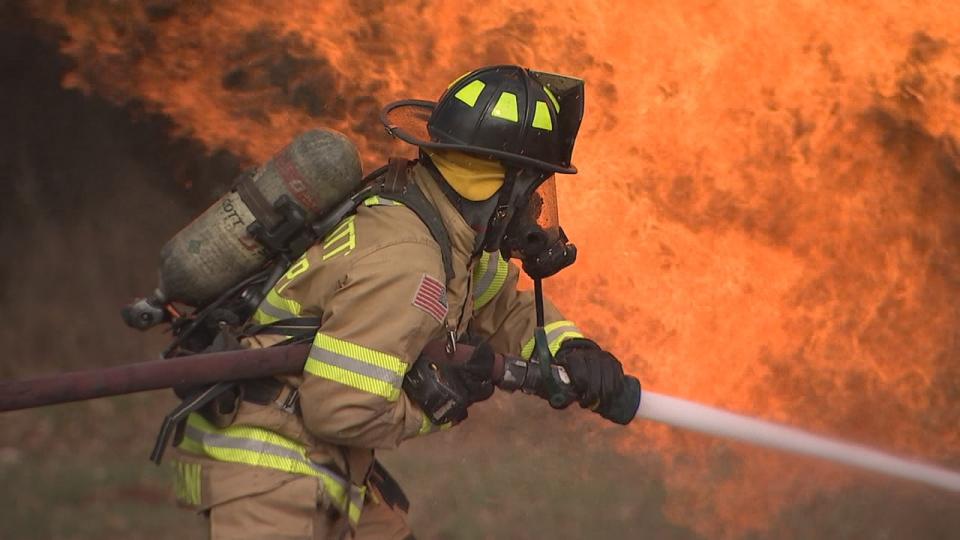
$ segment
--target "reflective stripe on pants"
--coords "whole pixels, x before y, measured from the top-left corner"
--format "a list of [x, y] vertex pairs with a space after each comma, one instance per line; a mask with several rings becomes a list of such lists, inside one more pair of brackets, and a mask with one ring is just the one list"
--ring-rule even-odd
[[348, 481], [329, 469], [310, 460], [305, 446], [266, 429], [249, 426], [232, 426], [220, 430], [195, 413], [189, 416], [183, 440], [178, 447], [184, 451], [205, 456], [215, 460], [267, 468], [295, 474], [300, 474], [319, 478], [329, 496], [341, 510], [345, 510], [351, 523], [355, 526], [359, 519], [366, 487], [352, 485]]

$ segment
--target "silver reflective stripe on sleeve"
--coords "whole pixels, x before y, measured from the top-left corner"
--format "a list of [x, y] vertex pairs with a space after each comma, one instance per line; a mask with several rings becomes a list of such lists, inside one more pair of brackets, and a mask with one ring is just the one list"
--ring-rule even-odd
[[474, 278], [475, 284], [473, 288], [475, 310], [479, 310], [493, 299], [501, 290], [506, 280], [509, 270], [509, 263], [503, 260], [498, 251], [491, 253], [484, 253], [474, 269]]
[[301, 304], [294, 300], [282, 297], [275, 290], [271, 290], [260, 304], [254, 316], [254, 321], [259, 324], [269, 324], [280, 320], [299, 317], [302, 312], [302, 308]]
[[409, 367], [399, 358], [321, 333], [317, 333], [313, 347], [304, 368], [304, 372], [331, 380], [384, 398], [391, 402], [397, 400], [400, 394], [404, 375]]

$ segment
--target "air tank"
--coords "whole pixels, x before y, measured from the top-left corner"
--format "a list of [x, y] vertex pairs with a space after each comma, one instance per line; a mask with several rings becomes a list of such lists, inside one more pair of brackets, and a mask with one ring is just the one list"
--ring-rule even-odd
[[[166, 243], [161, 250], [157, 299], [165, 303], [174, 301], [193, 306], [201, 306], [211, 301], [244, 278], [262, 267], [271, 254], [247, 229], [257, 218], [235, 189], [227, 193]], [[254, 173], [253, 183], [270, 207], [285, 199], [305, 214], [306, 223], [313, 221], [358, 189], [362, 175], [360, 159], [357, 149], [343, 134], [327, 129], [316, 129], [301, 134]]]

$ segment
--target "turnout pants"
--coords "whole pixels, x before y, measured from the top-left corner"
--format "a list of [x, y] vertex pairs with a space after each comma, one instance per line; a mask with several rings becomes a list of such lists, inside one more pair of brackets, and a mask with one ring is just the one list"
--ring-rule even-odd
[[[407, 524], [405, 511], [399, 505], [389, 503], [375, 484], [368, 487], [358, 522], [352, 527], [347, 517], [318, 478], [262, 468], [184, 456], [181, 452], [175, 465], [178, 469], [177, 498], [181, 505], [208, 514], [210, 540], [339, 540], [343, 539], [370, 540], [410, 540], [414, 538]], [[184, 481], [184, 471], [194, 471], [187, 475], [187, 485]]]

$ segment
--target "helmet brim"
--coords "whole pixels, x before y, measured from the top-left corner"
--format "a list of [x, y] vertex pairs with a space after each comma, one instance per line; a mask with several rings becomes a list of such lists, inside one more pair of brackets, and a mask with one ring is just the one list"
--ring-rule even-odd
[[519, 166], [533, 168], [547, 172], [563, 174], [577, 174], [577, 168], [571, 164], [566, 167], [518, 154], [456, 142], [440, 142], [433, 140], [428, 131], [427, 122], [438, 103], [424, 100], [407, 99], [393, 102], [385, 106], [380, 113], [380, 119], [389, 134], [409, 144], [432, 150], [451, 150], [488, 156]]

